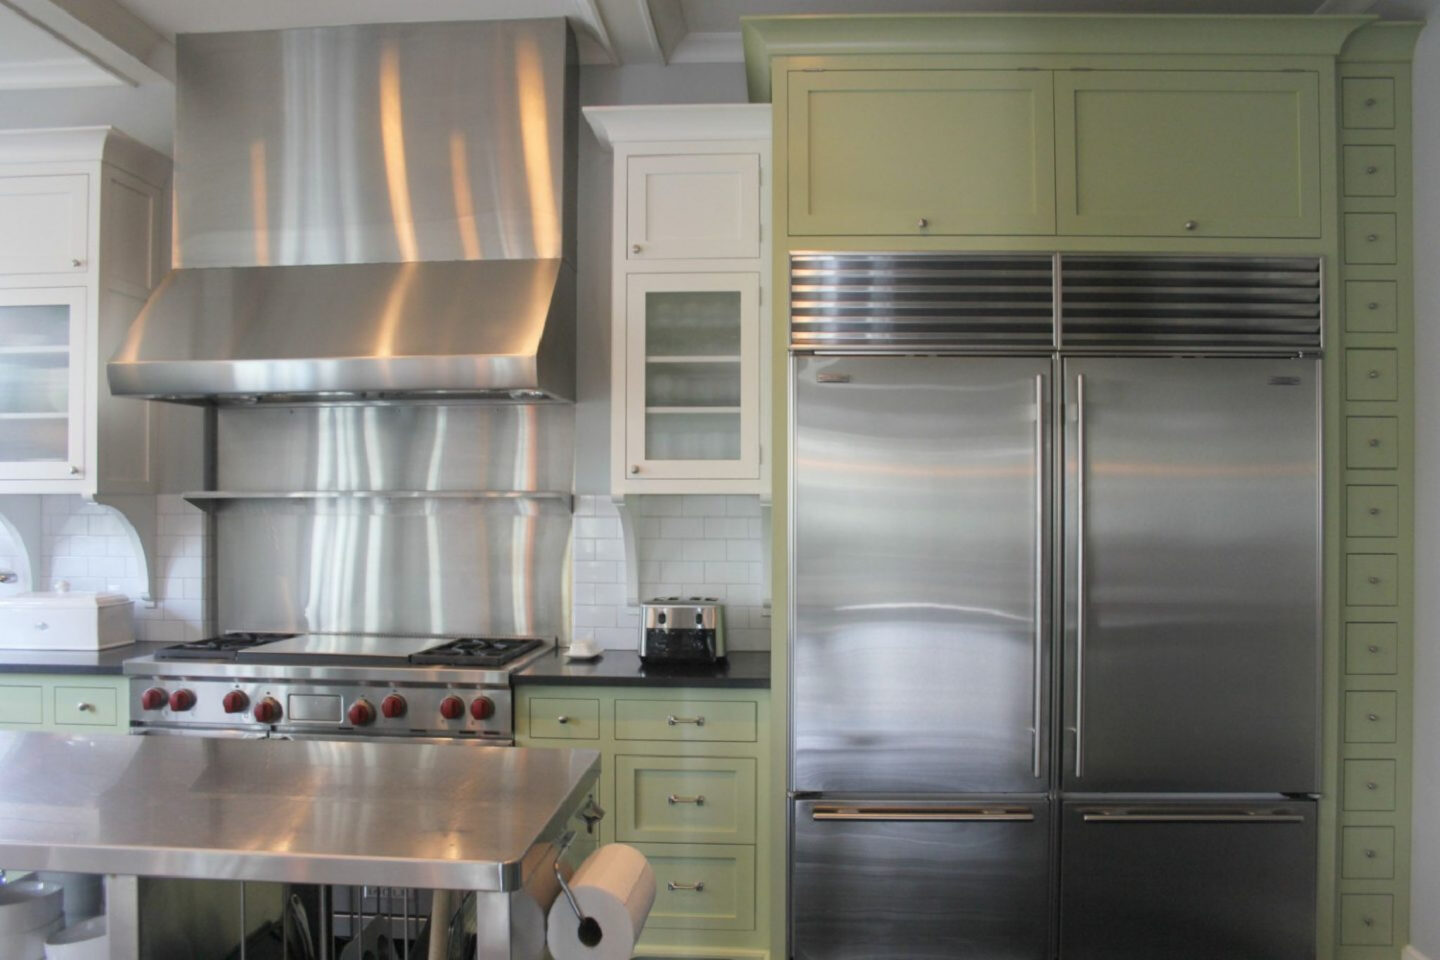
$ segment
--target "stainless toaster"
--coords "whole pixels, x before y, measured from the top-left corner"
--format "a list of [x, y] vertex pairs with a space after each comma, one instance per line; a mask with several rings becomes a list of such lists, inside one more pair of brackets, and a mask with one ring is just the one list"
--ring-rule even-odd
[[716, 598], [690, 597], [664, 597], [642, 603], [642, 630], [639, 649], [640, 658], [648, 662], [713, 662], [726, 656], [722, 606]]

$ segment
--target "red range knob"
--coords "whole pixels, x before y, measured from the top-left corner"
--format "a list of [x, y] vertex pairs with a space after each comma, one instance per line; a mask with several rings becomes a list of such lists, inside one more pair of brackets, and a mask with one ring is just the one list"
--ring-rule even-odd
[[149, 688], [142, 693], [141, 702], [142, 709], [149, 711], [161, 709], [169, 703], [169, 697], [163, 689], [157, 688]]
[[403, 696], [392, 694], [385, 697], [382, 701], [380, 709], [383, 716], [390, 719], [402, 717], [406, 714], [407, 704]]
[[249, 707], [249, 698], [244, 692], [236, 690], [228, 693], [224, 696], [222, 703], [225, 713], [230, 714], [242, 713]]
[[364, 726], [370, 724], [375, 718], [375, 710], [368, 701], [361, 699], [352, 704], [348, 711], [348, 720], [352, 726]]
[[440, 708], [440, 712], [443, 717], [448, 720], [452, 720], [460, 718], [464, 712], [465, 707], [463, 701], [458, 697], [450, 696], [441, 701]]
[[473, 718], [477, 720], [483, 720], [487, 719], [493, 715], [495, 711], [494, 703], [490, 698], [482, 696], [473, 700], [470, 705], [470, 712]]
[[192, 690], [186, 689], [180, 689], [172, 692], [168, 700], [170, 709], [177, 712], [190, 710], [195, 704], [195, 696]]
[[279, 702], [270, 697], [266, 697], [256, 704], [253, 711], [253, 716], [256, 721], [263, 724], [271, 724], [276, 723], [283, 717], [283, 711]]

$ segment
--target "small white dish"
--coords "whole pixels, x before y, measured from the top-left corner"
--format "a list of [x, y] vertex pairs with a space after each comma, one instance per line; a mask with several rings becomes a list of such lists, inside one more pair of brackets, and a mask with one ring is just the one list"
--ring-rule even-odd
[[567, 660], [572, 660], [583, 661], [596, 659], [602, 655], [604, 651], [597, 646], [593, 646], [577, 644], [572, 644], [566, 651], [565, 656]]

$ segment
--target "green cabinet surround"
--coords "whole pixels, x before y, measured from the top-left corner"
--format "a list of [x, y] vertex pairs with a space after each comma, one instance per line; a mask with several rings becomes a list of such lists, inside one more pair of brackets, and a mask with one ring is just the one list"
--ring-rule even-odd
[[[1409, 938], [1413, 616], [1413, 284], [1410, 60], [1420, 25], [1356, 16], [917, 15], [742, 18], [750, 98], [773, 103], [774, 222], [772, 523], [788, 529], [788, 374], [788, 259], [792, 250], [1110, 252], [1320, 256], [1324, 262], [1324, 552], [1323, 763], [1317, 896], [1320, 960], [1398, 960]], [[787, 716], [784, 697], [772, 703], [770, 819], [783, 824]], [[773, 916], [785, 916], [786, 850], [777, 842], [756, 870], [769, 873]], [[789, 687], [786, 618], [773, 621], [772, 686]], [[775, 537], [771, 570], [788, 570], [787, 542]], [[787, 609], [787, 582], [773, 583], [773, 608]], [[771, 950], [781, 957], [786, 944], [777, 922]]]

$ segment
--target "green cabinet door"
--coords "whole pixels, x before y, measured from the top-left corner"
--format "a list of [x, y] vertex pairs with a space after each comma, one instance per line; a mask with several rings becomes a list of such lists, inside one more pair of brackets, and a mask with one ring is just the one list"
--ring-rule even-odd
[[788, 80], [789, 235], [970, 235], [1049, 234], [1055, 233], [1053, 91], [1049, 71], [951, 70], [830, 70], [791, 73]]
[[1260, 237], [1319, 237], [1321, 230], [1318, 77], [1309, 72], [1215, 71], [1068, 71], [1055, 74], [1058, 221], [1060, 233], [1070, 235]]

